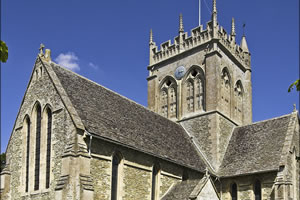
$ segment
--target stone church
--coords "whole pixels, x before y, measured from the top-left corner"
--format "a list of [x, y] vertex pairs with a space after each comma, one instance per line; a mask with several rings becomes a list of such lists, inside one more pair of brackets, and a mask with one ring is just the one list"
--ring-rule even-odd
[[152, 30], [150, 34], [150, 56], [148, 83], [148, 109], [90, 80], [60, 66], [51, 60], [50, 50], [41, 48], [34, 65], [33, 71], [17, 116], [6, 151], [7, 163], [1, 174], [1, 199], [46, 199], [69, 200], [73, 199], [118, 200], [289, 200], [299, 200], [299, 116], [296, 109], [289, 114], [275, 118], [253, 123], [252, 115], [251, 55], [244, 35], [239, 45], [236, 41], [235, 25], [233, 18], [231, 32], [227, 33], [218, 23], [216, 1], [213, 0], [213, 12], [205, 30], [202, 25], [191, 30], [190, 35], [184, 31], [182, 15], [180, 16], [179, 31], [173, 42], [169, 41], [162, 43], [159, 49], [153, 40]]

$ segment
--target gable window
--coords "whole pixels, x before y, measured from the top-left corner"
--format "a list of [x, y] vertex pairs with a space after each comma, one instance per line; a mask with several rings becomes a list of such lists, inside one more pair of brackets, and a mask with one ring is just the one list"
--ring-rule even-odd
[[27, 136], [26, 153], [26, 167], [25, 184], [25, 192], [28, 192], [29, 180], [29, 167], [30, 151], [30, 120], [28, 117], [26, 120], [27, 132]]
[[259, 180], [258, 179], [255, 183], [254, 188], [255, 200], [261, 200], [261, 184]]
[[152, 174], [152, 183], [151, 196], [151, 200], [157, 200], [158, 198], [158, 187], [159, 173], [160, 169], [158, 165], [156, 163], [153, 167]]
[[40, 105], [37, 105], [36, 112], [36, 140], [35, 157], [35, 167], [34, 184], [34, 190], [39, 190], [39, 183], [40, 165], [40, 149], [41, 131], [41, 109]]
[[111, 188], [111, 200], [116, 200], [118, 199], [119, 181], [120, 168], [120, 164], [122, 159], [120, 155], [116, 154], [113, 156], [112, 163], [112, 171]]
[[234, 183], [231, 185], [231, 199], [233, 200], [237, 200], [238, 199], [237, 192], [237, 185], [238, 184]]
[[52, 114], [50, 109], [48, 107], [47, 112], [47, 144], [46, 161], [46, 188], [49, 188], [50, 184], [50, 169], [51, 153], [51, 141], [52, 125]]

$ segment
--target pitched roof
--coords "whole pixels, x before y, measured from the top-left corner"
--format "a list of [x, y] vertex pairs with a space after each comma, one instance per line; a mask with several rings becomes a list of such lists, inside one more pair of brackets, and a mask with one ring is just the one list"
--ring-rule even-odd
[[58, 78], [67, 95], [79, 116], [86, 130], [91, 133], [101, 137], [101, 138], [110, 140], [158, 157], [175, 162], [181, 165], [199, 170], [204, 172], [205, 165], [183, 128], [178, 124], [153, 112], [142, 106], [114, 92], [71, 71], [65, 69], [54, 63], [49, 64]]
[[189, 200], [190, 195], [193, 191], [196, 186], [200, 183], [202, 179], [190, 179], [192, 180], [188, 180], [179, 182], [175, 185], [172, 188], [162, 199], [163, 200]]
[[[210, 177], [205, 175], [200, 179], [192, 179], [184, 181], [179, 182], [173, 186], [171, 190], [169, 190], [165, 196], [163, 196], [162, 200], [187, 200], [196, 199], [200, 194], [200, 196], [205, 195], [206, 191], [208, 190], [204, 191], [203, 190], [207, 184], [211, 184], [215, 191], [216, 196], [218, 196], [217, 191], [211, 178]], [[210, 194], [213, 191], [209, 190]], [[200, 199], [202, 199], [201, 196]]]
[[255, 123], [250, 125], [235, 128], [232, 135], [222, 163], [219, 172], [219, 176], [234, 176], [244, 174], [255, 173], [259, 172], [277, 170], [279, 166], [282, 150], [286, 136], [289, 123], [292, 115], [286, 115], [280, 117]]

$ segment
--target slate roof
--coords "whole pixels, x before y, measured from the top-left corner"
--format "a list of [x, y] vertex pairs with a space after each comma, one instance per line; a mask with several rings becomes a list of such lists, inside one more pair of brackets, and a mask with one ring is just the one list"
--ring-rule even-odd
[[202, 171], [205, 169], [205, 165], [183, 128], [178, 124], [159, 115], [136, 103], [110, 90], [75, 73], [65, 69], [54, 63], [50, 63], [52, 68], [56, 74], [74, 107], [82, 121], [87, 131], [101, 137], [133, 148], [177, 163], [181, 165], [190, 167]]
[[282, 150], [287, 132], [290, 118], [291, 120], [291, 115], [286, 115], [281, 117], [275, 118], [245, 126], [235, 128], [232, 135], [221, 166], [218, 174], [221, 176], [233, 176], [258, 172], [277, 170], [279, 166]]
[[174, 185], [172, 188], [161, 200], [172, 200], [176, 199], [181, 200], [189, 200], [190, 195], [193, 191], [194, 189], [202, 179], [190, 179], [192, 180], [188, 180], [180, 182]]

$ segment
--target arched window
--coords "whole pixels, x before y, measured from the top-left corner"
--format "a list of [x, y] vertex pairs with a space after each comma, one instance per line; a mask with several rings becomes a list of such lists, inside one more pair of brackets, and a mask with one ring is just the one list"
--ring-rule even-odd
[[202, 69], [193, 67], [192, 69], [186, 78], [186, 105], [186, 111], [189, 112], [200, 111], [204, 111], [205, 109], [205, 99], [204, 94], [205, 96], [204, 87], [204, 73]]
[[28, 118], [26, 118], [27, 137], [26, 152], [26, 167], [25, 184], [25, 192], [28, 192], [29, 182], [29, 168], [30, 152], [30, 119]]
[[36, 145], [35, 152], [35, 167], [34, 184], [34, 190], [39, 190], [39, 183], [40, 165], [40, 147], [41, 129], [41, 108], [39, 104], [38, 104], [36, 108], [36, 142], [35, 147]]
[[50, 169], [51, 153], [51, 142], [52, 126], [52, 113], [50, 109], [48, 107], [47, 112], [47, 144], [46, 161], [46, 188], [49, 188], [50, 184]]
[[111, 200], [116, 200], [118, 199], [119, 177], [120, 165], [122, 158], [119, 154], [114, 154], [112, 161], [112, 171], [111, 188]]
[[231, 82], [229, 73], [226, 67], [222, 70], [221, 83], [221, 97], [223, 110], [226, 115], [230, 116], [231, 104], [231, 95], [230, 91], [231, 87]]
[[160, 95], [161, 93], [160, 102], [160, 113], [165, 117], [172, 118], [177, 116], [177, 94], [176, 90], [177, 90], [176, 82], [170, 77], [169, 77], [164, 80], [162, 85], [161, 86], [161, 90]]
[[235, 103], [234, 112], [236, 119], [240, 121], [241, 123], [243, 119], [242, 113], [243, 115], [243, 87], [241, 82], [239, 79], [236, 84], [234, 90]]
[[254, 188], [255, 200], [261, 200], [261, 184], [259, 180], [258, 179], [255, 183]]
[[234, 182], [231, 186], [231, 199], [233, 200], [237, 200], [238, 199], [237, 190], [237, 184], [235, 183]]
[[191, 112], [194, 110], [194, 86], [192, 81], [188, 81], [187, 84], [187, 99], [186, 97], [187, 105], [187, 110]]
[[157, 200], [158, 198], [158, 186], [159, 174], [160, 168], [158, 164], [156, 164], [153, 166], [152, 175], [152, 183], [151, 196], [151, 200]]

